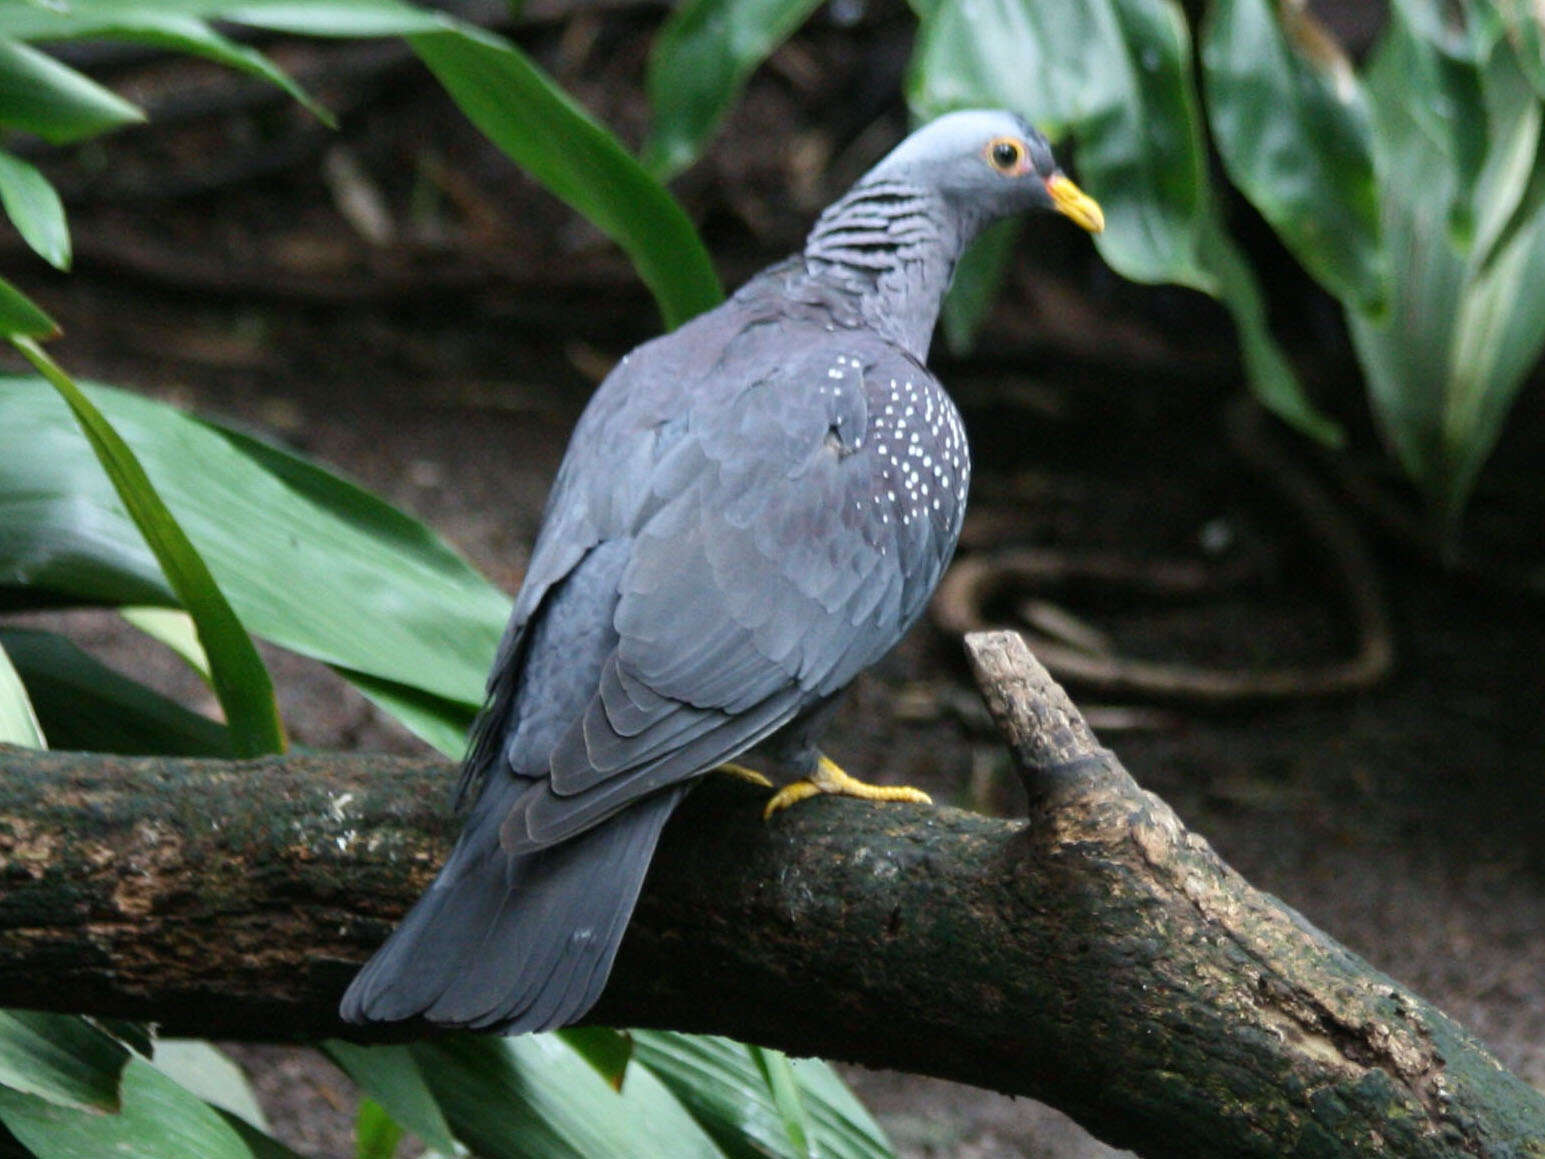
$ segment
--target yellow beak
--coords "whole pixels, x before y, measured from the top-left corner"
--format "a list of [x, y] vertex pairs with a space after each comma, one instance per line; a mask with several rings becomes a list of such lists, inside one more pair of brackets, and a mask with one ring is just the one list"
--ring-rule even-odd
[[1059, 173], [1045, 180], [1045, 186], [1057, 210], [1091, 233], [1102, 232], [1105, 227], [1104, 214], [1097, 202], [1082, 191], [1067, 177]]

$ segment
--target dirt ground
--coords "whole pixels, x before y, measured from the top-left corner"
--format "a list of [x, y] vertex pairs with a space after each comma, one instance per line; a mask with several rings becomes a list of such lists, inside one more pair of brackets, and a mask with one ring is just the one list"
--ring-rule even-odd
[[[359, 70], [343, 132], [269, 172], [216, 176], [243, 157], [230, 117], [256, 123], [271, 154], [306, 132], [273, 107], [189, 120], [171, 135], [129, 135], [110, 166], [76, 155], [51, 162], [72, 200], [80, 268], [67, 279], [41, 274], [12, 247], [4, 267], [66, 326], [55, 355], [80, 375], [133, 386], [305, 451], [427, 521], [505, 590], [515, 590], [566, 435], [600, 373], [657, 321], [616, 256], [471, 139], [422, 78], [390, 59]], [[1079, 693], [1124, 763], [1249, 878], [1475, 1030], [1513, 1070], [1545, 1089], [1545, 676], [1540, 564], [1545, 558], [1545, 515], [1537, 481], [1545, 437], [1545, 391], [1533, 384], [1480, 491], [1469, 575], [1442, 571], [1352, 499], [1315, 450], [1289, 438], [1286, 453], [1313, 472], [1373, 551], [1398, 657], [1393, 674], [1373, 688], [1335, 697], [1210, 707], [1174, 697], [1156, 703]], [[1035, 223], [1021, 251], [1013, 289], [971, 358], [939, 361], [963, 405], [979, 461], [968, 551], [1029, 544], [1063, 559], [1182, 560], [1223, 578], [1188, 597], [1079, 581], [1029, 594], [1100, 627], [1123, 653], [1242, 670], [1330, 661], [1349, 649], [1344, 594], [1328, 581], [1319, 540], [1227, 443], [1221, 415], [1240, 384], [1225, 325], [1212, 305], [1185, 293], [1124, 286], [1060, 223]], [[812, 91], [802, 65], [844, 50], [821, 31], [790, 49], [682, 188], [732, 283], [796, 243], [803, 222], [897, 125], [894, 95], [847, 102], [851, 125], [817, 123], [807, 110], [843, 94]], [[948, 803], [1012, 814], [1018, 791], [981, 722], [955, 642], [928, 622], [856, 687], [827, 745], [855, 775], [920, 784]], [[1089, 1158], [1114, 1154], [1056, 1113], [1032, 1103], [914, 1077], [847, 1071], [905, 1156]], [[311, 1155], [347, 1156], [354, 1094], [345, 1079], [302, 1051], [238, 1047], [282, 1136]], [[405, 752], [417, 744], [324, 668], [269, 649], [283, 712], [298, 744]], [[1295, 355], [1353, 435], [1353, 463], [1376, 476], [1378, 459], [1334, 314], [1288, 272], [1272, 283], [1275, 310], [1292, 321]], [[610, 121], [637, 129], [636, 108], [611, 96], [613, 72], [636, 77], [638, 52], [601, 23], [583, 44], [559, 26], [531, 33], [536, 50]], [[98, 612], [51, 615], [108, 662], [197, 699], [175, 664]], [[880, 91], [895, 37], [883, 21], [871, 33], [854, 92]], [[369, 243], [344, 194], [374, 188], [397, 232]], [[433, 214], [409, 210], [426, 180], [440, 199]], [[1533, 593], [1511, 582], [1533, 566]]]

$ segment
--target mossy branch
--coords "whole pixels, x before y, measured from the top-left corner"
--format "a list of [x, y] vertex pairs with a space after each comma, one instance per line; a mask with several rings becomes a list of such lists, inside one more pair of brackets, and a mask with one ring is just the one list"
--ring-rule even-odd
[[[1465, 1030], [1237, 875], [1159, 799], [1141, 790], [1014, 634], [988, 632], [967, 640], [978, 681], [1021, 766], [1031, 799], [1029, 821], [996, 820], [958, 811], [821, 799], [762, 823], [755, 789], [717, 776], [690, 795], [667, 831], [597, 1021], [734, 1035], [788, 1050], [950, 1078], [1056, 1104], [1106, 1140], [1152, 1157], [1545, 1156], [1545, 1097], [1511, 1074]], [[240, 763], [0, 750], [0, 1003], [156, 1020], [167, 1033], [300, 1042], [343, 1033], [334, 1006], [349, 976], [431, 878], [455, 832], [444, 806], [453, 771], [438, 763], [369, 756], [293, 756]]]

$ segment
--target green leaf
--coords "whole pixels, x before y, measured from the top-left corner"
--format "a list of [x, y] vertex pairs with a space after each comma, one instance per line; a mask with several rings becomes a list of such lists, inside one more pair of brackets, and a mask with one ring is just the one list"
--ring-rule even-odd
[[813, 1155], [808, 1116], [799, 1087], [788, 1058], [779, 1051], [754, 1045], [747, 1045], [749, 1055], [761, 1075], [774, 1104], [781, 1117], [789, 1142], [797, 1155], [803, 1158]]
[[48, 745], [25, 686], [5, 650], [3, 638], [0, 638], [0, 742], [36, 749], [46, 749]]
[[1203, 32], [1202, 51], [1209, 117], [1214, 140], [1231, 179], [1262, 214], [1301, 263], [1326, 289], [1353, 309], [1375, 315], [1385, 308], [1387, 267], [1380, 244], [1378, 198], [1373, 164], [1370, 119], [1364, 94], [1350, 64], [1334, 41], [1296, 0], [1218, 0], [1209, 9]]
[[393, 1159], [404, 1133], [402, 1128], [391, 1118], [380, 1104], [369, 1098], [360, 1100], [355, 1122], [356, 1159]]
[[62, 270], [68, 270], [71, 260], [71, 248], [64, 208], [56, 191], [35, 166], [5, 151], [0, 151], [0, 200], [12, 222], [28, 245], [49, 263]]
[[1023, 224], [1020, 219], [1006, 219], [988, 228], [965, 253], [957, 266], [950, 290], [943, 304], [942, 317], [947, 343], [952, 353], [963, 356], [971, 349], [976, 332], [987, 317], [1009, 267]]
[[144, 120], [143, 112], [93, 81], [34, 48], [0, 34], [0, 127], [18, 129], [35, 134], [56, 145], [73, 142]]
[[334, 1039], [321, 1044], [322, 1051], [398, 1124], [411, 1131], [430, 1147], [447, 1154], [457, 1153], [461, 1149], [408, 1047], [396, 1045], [364, 1046]]
[[722, 291], [706, 250], [678, 202], [601, 127], [510, 44], [486, 32], [456, 30], [410, 36], [410, 44], [469, 118], [495, 145], [626, 250], [643, 279], [653, 292], [668, 326], [674, 327], [722, 300]]
[[268, 1123], [243, 1070], [223, 1052], [208, 1042], [189, 1039], [159, 1039], [155, 1041], [152, 1062], [156, 1069], [188, 1091], [217, 1108], [227, 1111], [261, 1131], [268, 1131]]
[[225, 713], [236, 755], [249, 757], [283, 750], [284, 741], [271, 681], [250, 637], [224, 597], [203, 559], [159, 496], [135, 454], [83, 391], [30, 339], [17, 338], [12, 341], [66, 400], [116, 491], [198, 629], [200, 641], [211, 662], [211, 681]]
[[194, 712], [99, 663], [62, 636], [47, 632], [0, 628], [0, 639], [27, 685], [45, 734], [53, 738], [54, 746], [71, 750], [139, 755], [232, 756], [232, 747], [226, 727]]
[[627, 1031], [597, 1026], [584, 1026], [557, 1031], [560, 1038], [589, 1062], [614, 1090], [621, 1091], [632, 1052], [632, 1037]]
[[[796, 1159], [784, 1121], [745, 1046], [722, 1037], [685, 1035], [671, 1032], [634, 1030], [634, 1065], [628, 1080], [631, 1084], [642, 1067], [670, 1088], [692, 1115], [732, 1159], [752, 1159], [772, 1155]], [[828, 1065], [817, 1060], [798, 1060], [791, 1064], [808, 1117], [808, 1136], [816, 1154], [826, 1159], [886, 1159], [894, 1155], [882, 1131]]]
[[645, 167], [663, 181], [694, 162], [753, 72], [816, 8], [820, 0], [688, 0], [674, 8], [654, 40], [648, 65], [647, 86], [654, 124], [643, 151]]
[[[424, 526], [356, 486], [272, 446], [185, 415], [171, 407], [102, 386], [84, 389], [138, 453], [154, 481], [243, 620], [257, 635], [351, 673], [365, 674], [462, 705], [465, 719], [481, 704], [484, 679], [508, 614], [509, 602]], [[172, 594], [63, 406], [34, 380], [0, 377], [0, 585], [21, 585], [86, 601], [134, 605], [174, 603]]]
[[196, 1156], [200, 1159], [252, 1159], [252, 1153], [235, 1129], [220, 1114], [140, 1058], [131, 1058], [123, 1069], [120, 1110], [114, 1114], [93, 1113], [62, 1106], [13, 1090], [0, 1088], [0, 1121], [40, 1159], [95, 1159], [112, 1155], [115, 1159], [165, 1159]]
[[[1439, 51], [1431, 29], [1421, 34], [1407, 23], [1404, 5], [1370, 64], [1366, 80], [1375, 115], [1375, 141], [1385, 189], [1383, 227], [1391, 255], [1394, 296], [1389, 317], [1376, 322], [1351, 313], [1348, 321], [1380, 426], [1405, 469], [1427, 499], [1439, 533], [1452, 540], [1478, 474], [1500, 434], [1502, 421], [1545, 346], [1545, 317], [1534, 305], [1534, 289], [1545, 276], [1545, 217], [1538, 208], [1526, 216], [1539, 155], [1542, 118], [1539, 100], [1505, 44], [1473, 63], [1480, 80], [1487, 129], [1478, 172], [1471, 151], [1450, 148], [1448, 135], [1435, 136], [1429, 115], [1410, 94], [1411, 79], [1428, 74]], [[1473, 228], [1456, 237], [1453, 225], [1455, 201]]]
[[59, 334], [58, 324], [8, 282], [0, 278], [0, 332], [9, 335], [23, 335], [35, 338], [48, 338]]
[[923, 24], [909, 82], [909, 101], [924, 119], [961, 106], [999, 106], [1021, 111], [1056, 140], [1070, 133], [1077, 138], [1078, 180], [1103, 207], [1108, 229], [1096, 240], [1105, 259], [1122, 275], [1143, 282], [1171, 281], [1209, 290], [1211, 277], [1197, 263], [1197, 250], [1206, 212], [1204, 154], [1190, 71], [1190, 42], [1180, 10], [1167, 0], [1092, 0], [1086, 4], [1049, 6], [1032, 0], [942, 0]]
[[[0, 1093], [13, 1093], [33, 1097], [44, 1104], [81, 1110], [110, 1111], [118, 1108], [120, 1078], [131, 1052], [117, 1038], [94, 1023], [78, 1016], [35, 1012], [0, 1010]], [[0, 1107], [0, 1122], [5, 1118]]]
[[627, 1156], [631, 1159], [721, 1159], [722, 1153], [653, 1073], [633, 1067], [621, 1092], [614, 1091], [583, 1057], [554, 1035], [537, 1034], [507, 1038], [461, 1035], [415, 1044], [409, 1048], [457, 1137], [482, 1159], [593, 1159], [597, 1156]]
[[338, 672], [376, 706], [403, 725], [418, 738], [448, 757], [459, 760], [465, 753], [468, 733], [477, 711], [467, 702], [454, 701], [350, 669], [338, 668]]
[[199, 640], [196, 626], [186, 612], [179, 609], [149, 606], [120, 608], [119, 613], [126, 622], [174, 651], [207, 684], [211, 684], [211, 673], [208, 658]]
[[229, 39], [196, 17], [172, 10], [173, 6], [155, 7], [104, 6], [97, 13], [73, 3], [69, 12], [61, 14], [58, 28], [44, 34], [50, 39], [100, 39], [126, 42], [198, 56], [266, 81], [283, 90], [330, 128], [337, 126], [333, 116], [291, 78], [257, 50]]

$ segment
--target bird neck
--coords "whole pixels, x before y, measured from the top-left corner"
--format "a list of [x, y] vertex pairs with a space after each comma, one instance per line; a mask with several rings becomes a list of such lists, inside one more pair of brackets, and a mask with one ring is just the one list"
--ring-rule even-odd
[[883, 179], [859, 184], [822, 214], [809, 236], [803, 253], [807, 276], [854, 299], [864, 322], [920, 360], [925, 362], [943, 298], [968, 238], [953, 213], [938, 194], [901, 181]]

